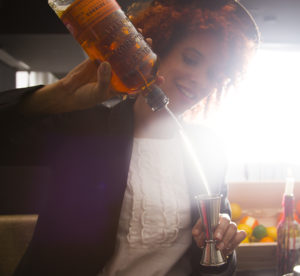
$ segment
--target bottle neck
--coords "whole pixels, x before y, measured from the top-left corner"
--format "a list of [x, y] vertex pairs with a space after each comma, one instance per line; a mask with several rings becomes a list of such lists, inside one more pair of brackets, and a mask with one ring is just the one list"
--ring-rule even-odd
[[284, 219], [288, 219], [292, 220], [294, 219], [293, 217], [294, 201], [294, 196], [292, 195], [284, 195], [283, 198], [283, 203], [284, 215]]
[[151, 107], [152, 111], [157, 111], [168, 105], [169, 101], [169, 99], [166, 95], [158, 86], [154, 84], [143, 92], [143, 96], [145, 97], [147, 104]]

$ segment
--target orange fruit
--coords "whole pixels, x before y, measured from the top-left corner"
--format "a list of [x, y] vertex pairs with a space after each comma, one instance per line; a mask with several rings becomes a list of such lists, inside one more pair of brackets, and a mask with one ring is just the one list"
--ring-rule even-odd
[[265, 237], [267, 236], [267, 231], [265, 226], [261, 225], [257, 225], [253, 230], [252, 234], [256, 239], [260, 240]]
[[270, 237], [267, 236], [263, 238], [259, 241], [262, 242], [275, 242], [273, 241], [275, 240]]
[[271, 227], [266, 227], [267, 232], [267, 236], [273, 239], [273, 241], [276, 241], [277, 239], [277, 228], [273, 226], [269, 226]]
[[257, 222], [259, 221], [254, 218], [250, 216], [246, 216], [244, 217], [240, 220], [240, 224], [244, 224], [249, 225], [253, 230], [259, 223]]
[[240, 218], [242, 214], [242, 210], [239, 204], [235, 203], [230, 203], [232, 215], [232, 219], [233, 221], [237, 221], [239, 218], [240, 220]]

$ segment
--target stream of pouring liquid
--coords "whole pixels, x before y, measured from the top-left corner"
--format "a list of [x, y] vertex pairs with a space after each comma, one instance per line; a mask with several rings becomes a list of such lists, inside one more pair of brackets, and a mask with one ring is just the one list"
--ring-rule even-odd
[[204, 173], [204, 171], [198, 159], [194, 149], [191, 143], [182, 126], [175, 115], [173, 113], [168, 107], [169, 106], [165, 105], [165, 108], [168, 113], [173, 119], [178, 127], [179, 131], [180, 134], [184, 142], [184, 144], [189, 154], [197, 169], [197, 171], [203, 184], [204, 184], [207, 195], [211, 195], [211, 192], [209, 188], [208, 182]]
[[[208, 182], [204, 173], [204, 171], [199, 161], [191, 143], [182, 126], [172, 111], [168, 108], [167, 103], [164, 107], [165, 109], [174, 121], [178, 128], [180, 134], [183, 140], [189, 155], [194, 163], [196, 167], [203, 184], [204, 184], [207, 195], [211, 196], [211, 192], [208, 185]], [[138, 70], [138, 71], [140, 75], [143, 79], [145, 83], [145, 87], [149, 87], [149, 84], [141, 71]]]

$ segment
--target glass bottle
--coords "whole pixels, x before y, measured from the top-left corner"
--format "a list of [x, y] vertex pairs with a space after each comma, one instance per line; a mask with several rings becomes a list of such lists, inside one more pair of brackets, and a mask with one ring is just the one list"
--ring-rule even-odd
[[286, 180], [285, 189], [282, 202], [284, 214], [277, 227], [277, 275], [281, 276], [288, 273], [292, 273], [295, 265], [299, 264], [300, 250], [300, 226], [294, 218], [294, 197], [293, 193], [294, 187], [294, 179], [289, 175]]
[[47, 0], [50, 6], [92, 60], [108, 61], [112, 67], [112, 86], [117, 91], [129, 94], [135, 94], [140, 91], [145, 97], [146, 101], [154, 111], [160, 109], [168, 104], [169, 100], [162, 90], [154, 84], [158, 67], [158, 61], [156, 55], [145, 41], [143, 37], [135, 28], [129, 19], [121, 9], [116, 0]]

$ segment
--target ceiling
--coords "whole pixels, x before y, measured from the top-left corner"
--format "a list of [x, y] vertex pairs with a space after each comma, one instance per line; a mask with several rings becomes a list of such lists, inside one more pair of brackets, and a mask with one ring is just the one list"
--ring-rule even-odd
[[[85, 58], [82, 50], [47, 4], [47, 0], [22, 0], [17, 2], [9, 0], [0, 0], [0, 60], [8, 63], [7, 60], [16, 67], [25, 68], [24, 63], [28, 65], [32, 71], [44, 71], [53, 72], [56, 76], [61, 77]], [[255, 19], [260, 30], [263, 44], [290, 45], [300, 45], [300, 0], [239, 0], [248, 9]], [[120, 5], [123, 7], [133, 0], [119, 0]]]

